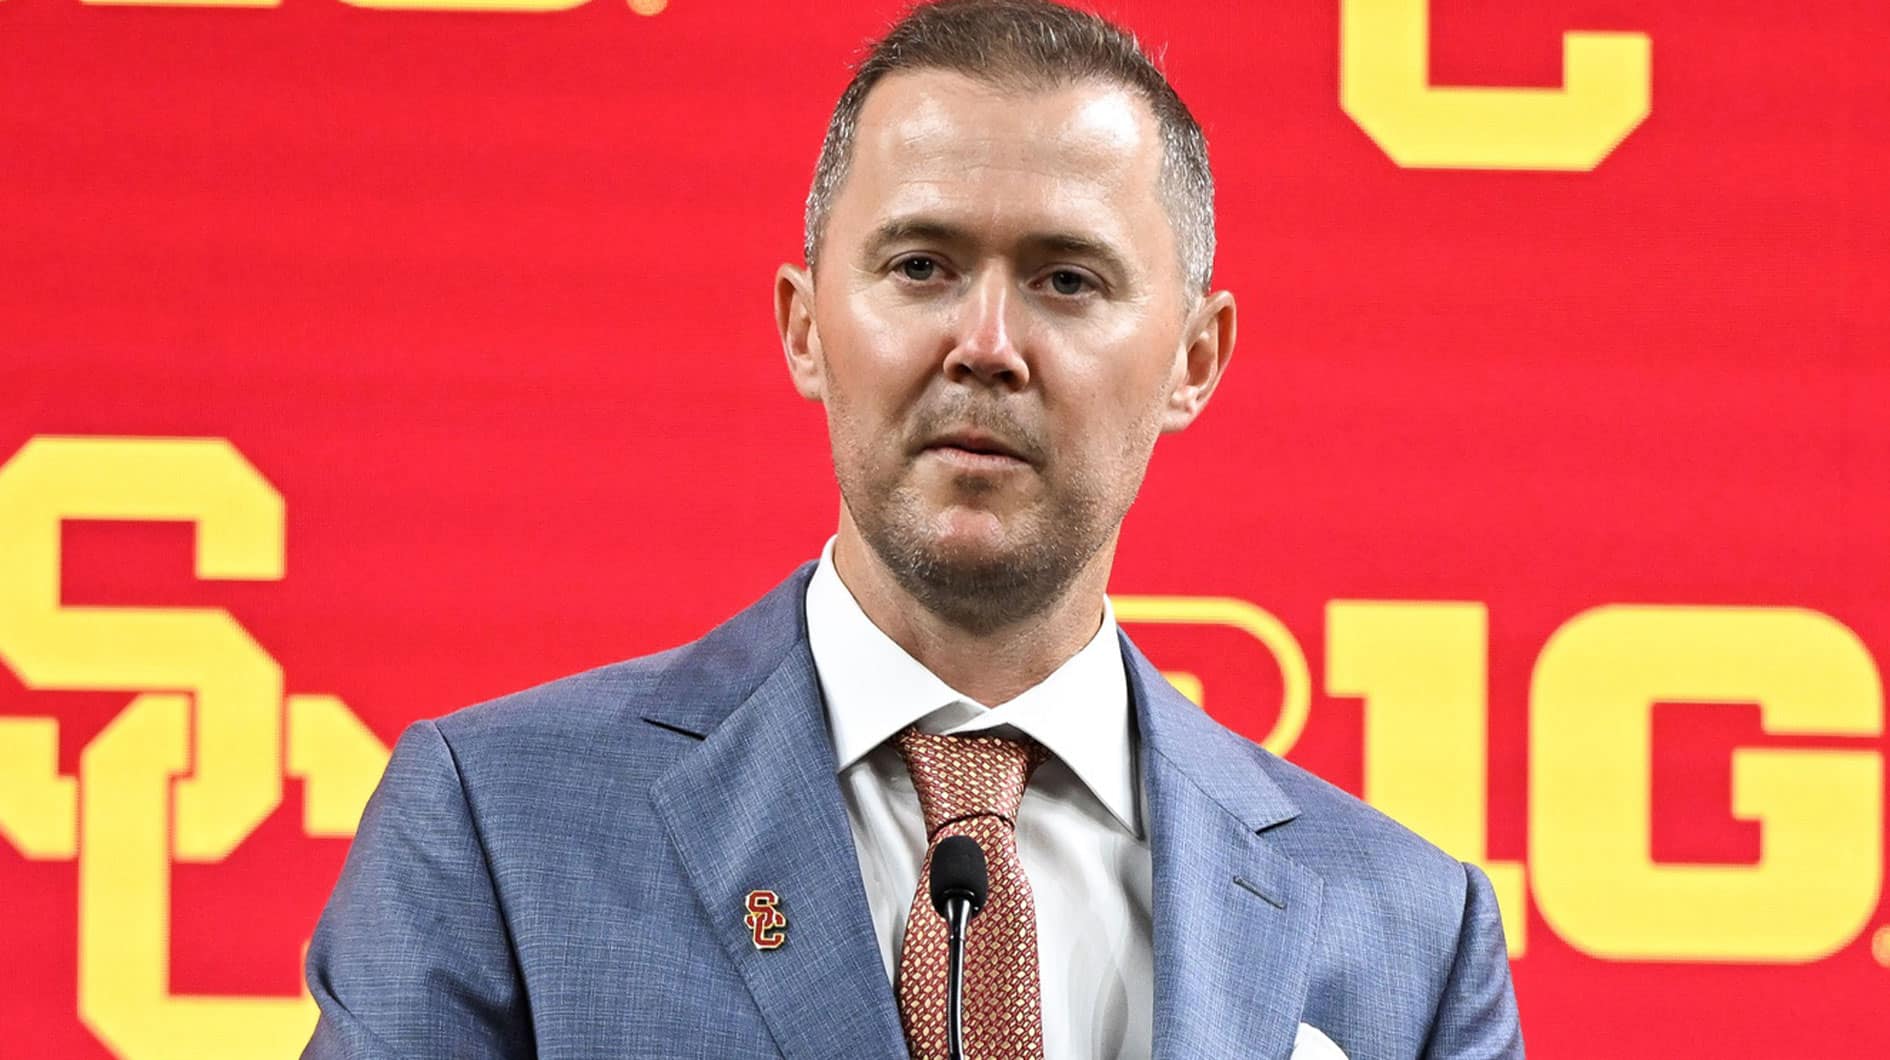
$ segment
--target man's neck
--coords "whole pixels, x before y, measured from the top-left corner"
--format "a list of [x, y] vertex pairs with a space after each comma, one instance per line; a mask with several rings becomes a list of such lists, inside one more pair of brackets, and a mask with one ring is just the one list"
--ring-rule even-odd
[[1061, 596], [1046, 609], [1025, 622], [991, 631], [971, 632], [943, 620], [911, 596], [851, 526], [843, 525], [834, 548], [835, 571], [873, 624], [941, 680], [987, 707], [1004, 703], [1044, 680], [1094, 638], [1103, 616], [1103, 598], [1115, 544], [1113, 537], [1090, 561]]

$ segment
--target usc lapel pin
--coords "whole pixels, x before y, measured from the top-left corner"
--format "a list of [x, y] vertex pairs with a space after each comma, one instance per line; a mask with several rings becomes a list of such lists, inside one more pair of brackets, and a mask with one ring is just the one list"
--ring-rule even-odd
[[765, 951], [777, 949], [783, 945], [788, 922], [786, 916], [778, 909], [779, 897], [773, 890], [753, 890], [746, 895], [744, 923], [751, 933], [751, 940], [756, 949]]

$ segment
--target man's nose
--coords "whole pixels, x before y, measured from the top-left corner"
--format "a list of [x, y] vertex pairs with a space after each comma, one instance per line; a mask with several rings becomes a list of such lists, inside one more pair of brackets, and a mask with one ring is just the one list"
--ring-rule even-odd
[[944, 372], [953, 382], [967, 382], [973, 379], [988, 385], [1022, 389], [1029, 380], [1028, 362], [1020, 350], [1018, 322], [1012, 317], [1016, 307], [1015, 293], [1005, 269], [990, 268], [980, 274], [963, 302], [954, 337], [956, 341], [945, 361]]

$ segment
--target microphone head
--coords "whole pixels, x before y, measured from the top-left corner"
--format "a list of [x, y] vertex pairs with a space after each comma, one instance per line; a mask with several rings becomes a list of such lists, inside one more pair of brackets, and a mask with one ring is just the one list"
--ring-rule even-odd
[[962, 898], [969, 902], [971, 914], [975, 916], [986, 901], [989, 887], [985, 854], [977, 842], [968, 836], [956, 835], [942, 839], [933, 851], [930, 870], [930, 898], [939, 915], [946, 916], [946, 904], [949, 899]]

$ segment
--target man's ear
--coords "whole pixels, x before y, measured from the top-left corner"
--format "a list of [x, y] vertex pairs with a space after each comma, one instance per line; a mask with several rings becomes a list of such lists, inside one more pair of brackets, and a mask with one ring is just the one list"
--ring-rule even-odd
[[1219, 290], [1206, 295], [1189, 315], [1174, 368], [1175, 381], [1163, 411], [1162, 432], [1168, 433], [1184, 430], [1199, 415], [1215, 391], [1233, 353], [1236, 334], [1236, 308], [1232, 292]]
[[797, 392], [806, 400], [825, 400], [824, 361], [814, 320], [814, 298], [812, 276], [806, 268], [784, 263], [777, 269], [774, 297], [775, 317], [790, 375]]

